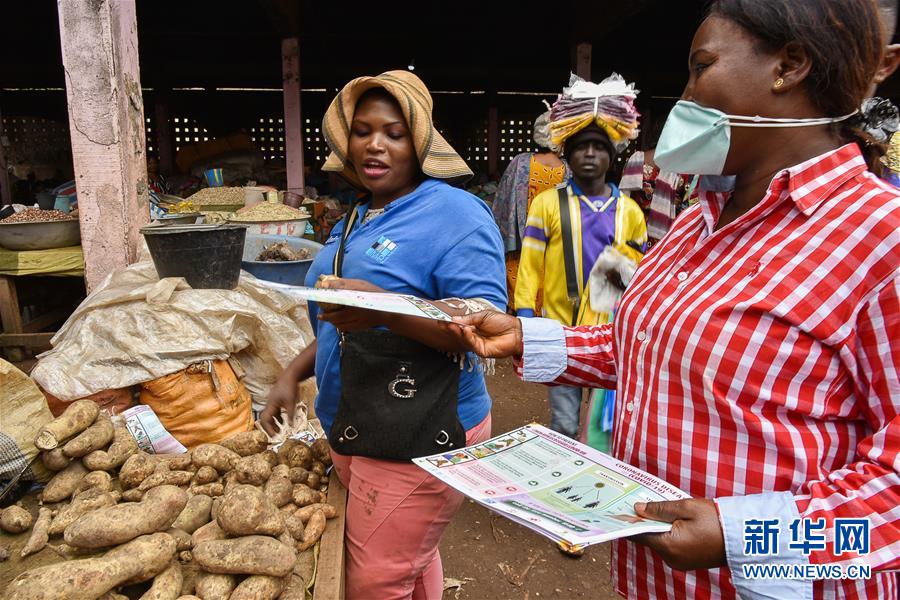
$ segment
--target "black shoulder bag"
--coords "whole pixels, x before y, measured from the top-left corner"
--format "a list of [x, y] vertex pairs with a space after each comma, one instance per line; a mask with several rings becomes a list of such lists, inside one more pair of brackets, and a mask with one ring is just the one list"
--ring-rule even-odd
[[[407, 460], [436, 453], [453, 451], [465, 446], [466, 435], [457, 413], [460, 366], [447, 355], [413, 340], [384, 330], [371, 329], [365, 331], [341, 333], [340, 358], [342, 391], [337, 413], [329, 433], [329, 441], [333, 449], [340, 454], [392, 460]], [[334, 274], [340, 277], [347, 238], [358, 216], [358, 204], [348, 216], [334, 263]]]
[[581, 302], [577, 277], [574, 245], [572, 233], [571, 217], [569, 207], [567, 186], [558, 188], [560, 220], [568, 300], [572, 303], [573, 309], [570, 326], [576, 326]]

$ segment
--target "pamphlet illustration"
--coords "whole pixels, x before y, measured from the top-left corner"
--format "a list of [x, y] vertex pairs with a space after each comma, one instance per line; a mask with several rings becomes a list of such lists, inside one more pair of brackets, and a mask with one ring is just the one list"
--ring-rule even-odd
[[385, 292], [369, 292], [339, 289], [328, 289], [286, 285], [267, 281], [259, 280], [260, 284], [300, 299], [317, 302], [328, 303], [406, 315], [444, 321], [452, 321], [451, 317], [431, 302], [415, 296]]
[[537, 424], [530, 424], [479, 444], [451, 452], [414, 459], [414, 463], [457, 490], [510, 519], [554, 540], [573, 546], [584, 546], [641, 533], [669, 531], [671, 524], [640, 518], [633, 510], [634, 503], [682, 499], [689, 497], [685, 492], [647, 473]]

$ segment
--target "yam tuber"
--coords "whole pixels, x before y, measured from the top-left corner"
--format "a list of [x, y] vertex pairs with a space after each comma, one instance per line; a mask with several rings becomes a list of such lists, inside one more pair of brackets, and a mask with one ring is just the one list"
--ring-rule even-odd
[[292, 493], [292, 501], [297, 505], [303, 507], [315, 503], [322, 502], [321, 494], [319, 491], [311, 489], [311, 488], [304, 484], [298, 484], [294, 486]]
[[284, 576], [292, 571], [296, 558], [294, 549], [268, 536], [251, 535], [232, 539], [207, 541], [195, 546], [193, 554], [196, 562], [206, 571], [214, 573]]
[[63, 562], [44, 566], [26, 571], [14, 579], [6, 589], [6, 599], [11, 600], [48, 600], [53, 599], [92, 600], [123, 584], [145, 581], [155, 576], [167, 568], [175, 554], [175, 541], [165, 533], [158, 533], [139, 537], [110, 551], [103, 556]]
[[326, 471], [326, 467], [321, 461], [315, 460], [312, 465], [310, 469], [311, 472], [315, 473], [321, 477], [325, 475]]
[[3, 510], [2, 515], [0, 515], [0, 528], [5, 532], [15, 534], [21, 533], [28, 530], [31, 526], [33, 522], [33, 518], [30, 512], [19, 506], [13, 505]]
[[70, 440], [63, 447], [63, 453], [70, 458], [80, 458], [92, 452], [106, 447], [113, 439], [115, 430], [112, 423], [108, 417], [104, 415], [99, 416], [93, 424]]
[[122, 499], [128, 502], [140, 502], [145, 492], [137, 488], [132, 488], [122, 492]]
[[274, 468], [264, 487], [265, 494], [274, 505], [280, 507], [290, 502], [292, 498], [293, 485], [290, 480], [289, 475], [289, 468], [285, 465], [279, 465]]
[[272, 468], [276, 467], [279, 463], [278, 456], [273, 450], [267, 450], [259, 454], [267, 461], [267, 462]]
[[44, 503], [53, 503], [62, 501], [70, 497], [78, 486], [82, 479], [88, 472], [80, 461], [73, 461], [69, 466], [55, 474], [48, 483], [41, 494], [41, 498]]
[[184, 486], [189, 484], [194, 474], [187, 471], [158, 470], [143, 480], [138, 487], [138, 489], [145, 492], [151, 488], [163, 485]]
[[199, 544], [205, 541], [226, 539], [228, 534], [221, 529], [216, 521], [210, 521], [210, 522], [196, 530], [192, 535], [192, 547], [195, 547]]
[[140, 503], [129, 503], [103, 508], [81, 516], [64, 531], [64, 538], [67, 544], [82, 548], [101, 548], [124, 543], [138, 536], [164, 530], [170, 527], [187, 503], [187, 493], [175, 486], [163, 485], [149, 490]]
[[268, 437], [264, 432], [257, 430], [241, 432], [231, 436], [220, 443], [220, 445], [234, 452], [242, 457], [249, 456], [263, 452], [267, 449], [268, 443]]
[[200, 485], [195, 485], [190, 488], [192, 493], [196, 495], [206, 495], [212, 497], [222, 496], [224, 493], [224, 488], [223, 484], [216, 482]]
[[326, 522], [326, 518], [323, 511], [319, 510], [314, 512], [307, 523], [303, 534], [301, 543], [297, 547], [298, 551], [303, 551], [313, 546], [319, 539], [325, 530]]
[[297, 484], [301, 483], [305, 484], [308, 480], [310, 472], [302, 467], [293, 467], [289, 469], [289, 478], [293, 484]]
[[39, 514], [35, 523], [28, 541], [21, 552], [21, 556], [25, 557], [40, 551], [45, 547], [49, 539], [49, 527], [51, 522], [52, 514], [51, 509], [42, 506], [39, 510]]
[[183, 577], [181, 565], [177, 561], [173, 561], [167, 568], [155, 577], [149, 590], [140, 597], [140, 600], [175, 600], [180, 596], [183, 583]]
[[193, 549], [192, 548], [192, 540], [191, 535], [182, 530], [171, 527], [165, 530], [166, 533], [173, 537], [176, 543], [176, 547], [179, 552]]
[[74, 498], [71, 503], [61, 508], [51, 522], [49, 529], [49, 535], [54, 536], [63, 534], [64, 530], [77, 519], [83, 515], [95, 510], [105, 507], [115, 505], [117, 501], [116, 494], [112, 492], [94, 493], [89, 491]]
[[287, 580], [284, 589], [279, 597], [279, 600], [306, 600], [306, 582], [300, 577], [294, 574], [292, 574], [285, 579]]
[[212, 483], [217, 481], [219, 477], [218, 473], [212, 466], [204, 466], [199, 468], [194, 475], [192, 482], [192, 485], [202, 485]]
[[321, 462], [327, 467], [332, 466], [331, 449], [327, 439], [323, 438], [319, 438], [311, 444], [310, 449], [315, 459]]
[[210, 522], [210, 515], [212, 504], [212, 497], [205, 495], [195, 495], [189, 498], [185, 507], [173, 523], [172, 527], [183, 531], [189, 534], [193, 534], [200, 527]]
[[334, 506], [324, 503], [316, 503], [314, 504], [308, 505], [298, 509], [293, 515], [300, 518], [303, 523], [307, 522], [314, 512], [321, 510], [328, 520], [336, 517], [336, 510]]
[[210, 466], [216, 469], [220, 473], [225, 473], [232, 470], [235, 464], [241, 457], [236, 453], [218, 444], [202, 444], [194, 449], [192, 453], [192, 462], [198, 468], [205, 466]]
[[285, 581], [283, 577], [277, 577], [261, 575], [253, 575], [244, 579], [234, 590], [231, 595], [229, 600], [275, 600], [280, 595], [284, 588]]
[[142, 451], [138, 451], [127, 458], [122, 465], [119, 474], [119, 478], [122, 485], [123, 489], [133, 488], [139, 486], [141, 482], [152, 474], [155, 470], [157, 463], [153, 456]]
[[63, 442], [77, 435], [92, 425], [97, 418], [100, 410], [98, 405], [91, 400], [83, 399], [71, 403], [60, 416], [45, 425], [39, 430], [35, 440], [35, 446], [42, 450], [53, 450]]
[[257, 534], [278, 536], [284, 529], [284, 514], [274, 506], [260, 489], [249, 485], [238, 485], [228, 494], [224, 497], [221, 505], [218, 510], [216, 519], [221, 529], [231, 535], [246, 535]]
[[298, 541], [302, 541], [303, 536], [305, 529], [305, 524], [300, 518], [294, 515], [288, 515], [285, 519], [285, 528], [294, 540]]
[[279, 464], [287, 464], [287, 460], [288, 454], [292, 448], [301, 443], [299, 440], [295, 439], [289, 438], [282, 443], [277, 452], [277, 456]]
[[114, 426], [114, 434], [112, 442], [107, 450], [96, 450], [86, 455], [82, 460], [87, 469], [108, 471], [121, 467], [127, 459], [139, 450], [135, 439], [124, 424]]
[[313, 460], [313, 456], [309, 446], [302, 442], [297, 441], [297, 443], [290, 446], [288, 450], [283, 454], [279, 451], [279, 460], [282, 464], [286, 464], [290, 467], [301, 467], [307, 470], [311, 468]]
[[113, 490], [113, 481], [111, 475], [104, 471], [91, 471], [76, 485], [72, 495], [76, 496], [90, 490], [96, 490], [100, 492], [108, 492]]
[[243, 484], [257, 485], [263, 485], [269, 478], [272, 472], [272, 468], [268, 461], [260, 454], [239, 458], [235, 463], [234, 468], [236, 475], [237, 481]]
[[59, 447], [49, 451], [41, 451], [41, 460], [43, 464], [48, 470], [55, 471], [60, 471], [66, 468], [72, 460], [63, 453], [63, 448]]
[[205, 573], [201, 572], [198, 576], [195, 586], [197, 595], [204, 600], [229, 600], [230, 597], [237, 584], [236, 578], [232, 575], [227, 574]]
[[307, 479], [306, 485], [312, 489], [316, 489], [320, 486], [321, 480], [321, 476], [314, 472], [310, 472]]

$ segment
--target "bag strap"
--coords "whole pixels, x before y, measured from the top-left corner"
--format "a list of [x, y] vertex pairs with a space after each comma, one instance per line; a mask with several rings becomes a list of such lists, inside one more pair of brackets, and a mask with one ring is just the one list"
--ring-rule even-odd
[[571, 325], [575, 326], [578, 316], [581, 302], [577, 277], [574, 247], [572, 233], [572, 227], [567, 186], [558, 188], [559, 206], [563, 250], [565, 267], [567, 294], [569, 300], [573, 306]]
[[351, 231], [357, 220], [360, 206], [364, 203], [359, 202], [354, 204], [347, 216], [346, 219], [340, 245], [335, 255], [333, 266], [333, 274], [338, 277], [341, 277], [343, 260], [345, 252], [345, 245]]

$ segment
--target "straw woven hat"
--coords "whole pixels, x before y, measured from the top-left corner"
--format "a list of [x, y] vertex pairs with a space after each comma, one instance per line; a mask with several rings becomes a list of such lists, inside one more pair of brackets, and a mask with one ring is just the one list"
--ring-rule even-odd
[[408, 71], [394, 70], [375, 76], [359, 77], [348, 83], [337, 95], [326, 112], [323, 121], [323, 133], [331, 152], [322, 167], [324, 171], [338, 172], [352, 184], [358, 187], [363, 187], [348, 157], [350, 126], [356, 105], [361, 95], [371, 88], [382, 87], [398, 101], [413, 138], [413, 142], [422, 171], [428, 176], [454, 183], [460, 183], [472, 177], [473, 173], [465, 162], [435, 128], [432, 119], [433, 101], [425, 84], [415, 75]]

